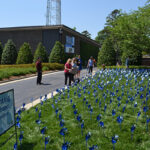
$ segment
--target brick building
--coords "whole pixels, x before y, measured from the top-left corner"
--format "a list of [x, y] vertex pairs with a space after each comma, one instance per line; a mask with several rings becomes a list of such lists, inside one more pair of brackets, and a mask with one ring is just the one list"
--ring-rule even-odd
[[[8, 39], [12, 39], [15, 44], [17, 48], [18, 51], [20, 47], [24, 42], [28, 42], [30, 45], [32, 49], [33, 54], [39, 42], [43, 42], [42, 43], [45, 47], [49, 55], [56, 41], [60, 41], [64, 46], [65, 48], [65, 52], [69, 54], [77, 54], [88, 55], [88, 57], [91, 55], [97, 57], [97, 54], [99, 50], [100, 46], [97, 42], [93, 40], [88, 38], [80, 33], [64, 25], [55, 25], [53, 26], [36, 26], [18, 27], [0, 28], [0, 42], [2, 42], [3, 46], [7, 41]], [[85, 43], [92, 46], [93, 48], [94, 46], [97, 50], [92, 49], [86, 53], [86, 50], [80, 47], [82, 46], [84, 42]]]

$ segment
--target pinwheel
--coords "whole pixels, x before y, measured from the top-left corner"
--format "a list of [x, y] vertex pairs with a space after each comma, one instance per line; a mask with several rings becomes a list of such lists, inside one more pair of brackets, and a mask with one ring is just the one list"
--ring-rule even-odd
[[87, 143], [91, 136], [91, 134], [92, 133], [88, 132], [85, 137], [86, 143], [86, 149], [87, 147]]
[[19, 144], [15, 143], [14, 146], [14, 150], [17, 150], [17, 145]]
[[115, 150], [115, 144], [116, 144], [119, 137], [120, 136], [116, 135], [112, 137], [113, 150]]
[[67, 132], [67, 128], [62, 128], [59, 133], [60, 133], [60, 136], [61, 134], [64, 138], [64, 144], [65, 142], [65, 135]]
[[50, 136], [46, 137], [45, 138], [45, 150], [46, 150], [46, 146], [49, 142], [50, 140]]
[[83, 137], [83, 132], [84, 124], [84, 120], [82, 120], [81, 127], [81, 133]]
[[47, 127], [43, 127], [41, 130], [41, 133], [43, 136], [44, 139], [44, 135], [46, 131]]
[[118, 116], [117, 118], [117, 122], [118, 122], [120, 126], [120, 131], [121, 129], [121, 125], [123, 121], [123, 117], [122, 116]]
[[131, 140], [133, 140], [133, 133], [136, 127], [135, 125], [132, 125], [131, 130]]
[[19, 139], [20, 143], [20, 146], [22, 144], [23, 136], [23, 131], [20, 131]]

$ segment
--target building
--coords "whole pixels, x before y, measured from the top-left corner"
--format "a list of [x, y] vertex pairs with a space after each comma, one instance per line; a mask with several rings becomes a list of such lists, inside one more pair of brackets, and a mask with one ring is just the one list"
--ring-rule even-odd
[[[64, 46], [65, 48], [65, 52], [69, 54], [68, 55], [76, 54], [80, 54], [83, 59], [86, 59], [91, 56], [97, 57], [97, 56], [100, 46], [97, 42], [89, 38], [88, 38], [80, 33], [64, 25], [55, 25], [53, 26], [36, 26], [18, 27], [0, 28], [0, 43], [1, 41], [3, 45], [9, 40], [7, 39], [12, 39], [15, 44], [17, 48], [18, 51], [20, 47], [24, 42], [28, 42], [30, 45], [33, 53], [34, 53], [39, 42], [43, 42], [42, 43], [45, 47], [49, 55], [56, 41], [60, 41]], [[87, 56], [86, 57], [86, 58], [83, 57]]]

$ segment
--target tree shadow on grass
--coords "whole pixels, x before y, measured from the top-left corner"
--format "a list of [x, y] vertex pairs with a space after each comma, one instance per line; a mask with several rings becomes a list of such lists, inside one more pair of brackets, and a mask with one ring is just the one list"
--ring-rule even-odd
[[33, 143], [23, 142], [21, 146], [20, 144], [18, 147], [18, 150], [33, 150], [35, 145], [38, 143]]

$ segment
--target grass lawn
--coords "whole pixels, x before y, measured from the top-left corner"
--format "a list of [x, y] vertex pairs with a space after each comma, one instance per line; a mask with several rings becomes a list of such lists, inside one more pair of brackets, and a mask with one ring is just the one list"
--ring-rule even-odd
[[[46, 148], [47, 150], [61, 150], [64, 142], [64, 139], [69, 150], [85, 150], [90, 148], [94, 150], [94, 145], [98, 147], [97, 149], [108, 150], [112, 149], [121, 150], [146, 150], [150, 149], [150, 141], [149, 120], [150, 122], [149, 103], [150, 91], [149, 86], [150, 82], [149, 77], [150, 73], [145, 70], [136, 70], [132, 71], [123, 69], [119, 70], [111, 69], [113, 70], [108, 70], [97, 72], [94, 77], [90, 77], [83, 79], [80, 83], [69, 88], [66, 90], [62, 89], [60, 94], [58, 89], [58, 94], [52, 98], [47, 100], [42, 96], [42, 103], [34, 107], [27, 111], [23, 111], [20, 116], [20, 122], [21, 128], [18, 128], [18, 139], [19, 139], [20, 134], [23, 130], [23, 138], [21, 142], [18, 140], [18, 149], [23, 150], [44, 150], [45, 146], [45, 137], [51, 136]], [[12, 150], [15, 143], [15, 136], [0, 149], [5, 150]], [[14, 127], [5, 134], [0, 137], [0, 144], [14, 132]], [[63, 132], [65, 136], [60, 135], [60, 130], [63, 128], [67, 128], [67, 132]], [[46, 127], [44, 134], [41, 134], [41, 130]], [[35, 120], [39, 120], [42, 122], [38, 125]], [[90, 132], [91, 136], [86, 136]], [[130, 131], [132, 126], [132, 132]], [[86, 137], [87, 137], [87, 144], [86, 141]], [[81, 131], [81, 126], [83, 127]]]
[[[36, 73], [36, 71], [35, 64], [22, 64], [18, 65], [0, 65], [0, 81], [4, 79], [5, 78], [9, 78], [13, 76], [19, 76], [23, 75]], [[44, 71], [53, 70], [61, 70], [65, 67], [64, 66], [63, 64], [53, 63], [44, 63], [42, 64], [43, 66], [42, 70]]]

